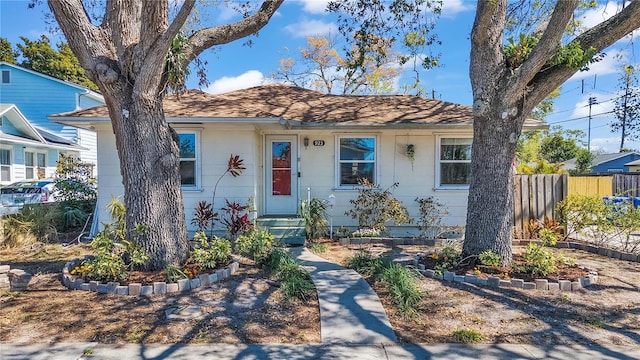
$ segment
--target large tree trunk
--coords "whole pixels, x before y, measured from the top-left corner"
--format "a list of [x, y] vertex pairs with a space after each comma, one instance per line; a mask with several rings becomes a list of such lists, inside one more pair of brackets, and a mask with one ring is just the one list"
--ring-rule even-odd
[[127, 208], [127, 230], [132, 231], [137, 223], [147, 226], [148, 232], [142, 239], [142, 247], [152, 260], [146, 265], [148, 269], [156, 270], [165, 268], [167, 264], [181, 264], [187, 259], [189, 250], [181, 188], [181, 179], [179, 169], [179, 150], [175, 133], [165, 121], [162, 105], [162, 96], [148, 96], [127, 91], [128, 95], [124, 94], [118, 97], [107, 95], [106, 99], [111, 115], [125, 191], [125, 204]]
[[499, 255], [503, 265], [510, 265], [512, 258], [512, 251], [511, 247], [512, 237], [513, 211], [513, 161], [515, 154], [517, 140], [525, 116], [504, 118], [502, 114], [489, 113], [490, 117], [474, 116], [474, 134], [472, 148], [471, 174], [465, 239], [463, 247], [463, 257], [477, 255], [488, 249]]

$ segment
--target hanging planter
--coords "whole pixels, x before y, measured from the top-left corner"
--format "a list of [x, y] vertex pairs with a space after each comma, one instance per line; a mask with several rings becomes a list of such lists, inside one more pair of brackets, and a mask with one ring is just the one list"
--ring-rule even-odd
[[411, 162], [412, 166], [412, 171], [415, 157], [415, 145], [413, 144], [407, 144], [406, 147], [405, 154]]
[[415, 155], [415, 145], [413, 144], [407, 144], [406, 147], [406, 156], [410, 159], [408, 160], [414, 161]]

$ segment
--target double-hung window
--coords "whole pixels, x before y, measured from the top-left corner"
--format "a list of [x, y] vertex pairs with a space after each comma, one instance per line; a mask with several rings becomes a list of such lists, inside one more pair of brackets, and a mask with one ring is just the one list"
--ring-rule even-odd
[[358, 179], [367, 179], [370, 183], [375, 184], [376, 174], [376, 137], [372, 136], [362, 137], [353, 137], [339, 136], [338, 163], [338, 186], [353, 186], [358, 184]]
[[198, 137], [196, 132], [180, 132], [179, 134], [180, 164], [181, 184], [183, 188], [197, 188], [198, 184], [198, 152], [199, 150], [197, 141]]
[[11, 182], [11, 164], [12, 166], [11, 150], [9, 149], [0, 148], [0, 181], [5, 182]]
[[25, 179], [37, 179], [45, 177], [46, 163], [46, 154], [42, 153], [35, 152], [29, 151], [25, 151]]
[[459, 138], [441, 137], [439, 141], [438, 172], [438, 182], [439, 186], [448, 187], [458, 187], [465, 188], [469, 183], [471, 156], [471, 148], [472, 138]]

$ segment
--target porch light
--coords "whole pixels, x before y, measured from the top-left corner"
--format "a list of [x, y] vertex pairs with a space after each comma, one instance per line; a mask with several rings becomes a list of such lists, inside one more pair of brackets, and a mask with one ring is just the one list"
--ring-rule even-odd
[[307, 148], [308, 148], [309, 144], [309, 137], [305, 136], [303, 140], [304, 147]]

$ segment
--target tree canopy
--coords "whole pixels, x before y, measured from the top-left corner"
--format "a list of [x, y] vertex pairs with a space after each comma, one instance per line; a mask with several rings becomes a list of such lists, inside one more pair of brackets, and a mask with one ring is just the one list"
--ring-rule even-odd
[[22, 43], [17, 44], [17, 50], [13, 48], [10, 42], [5, 38], [0, 38], [0, 56], [1, 60], [54, 77], [81, 85], [96, 90], [98, 89], [96, 85], [87, 78], [83, 69], [78, 60], [71, 50], [68, 44], [64, 42], [57, 43], [55, 48], [51, 47], [50, 40], [43, 34], [39, 39], [31, 40], [26, 37], [20, 37]]
[[[241, 20], [221, 25], [196, 27], [186, 26], [190, 17], [199, 16], [216, 8], [205, 6], [196, 10], [196, 0], [175, 1], [172, 6], [167, 0], [86, 2], [78, 0], [48, 0], [48, 4], [72, 51], [85, 71], [88, 78], [95, 83], [105, 98], [117, 147], [125, 192], [126, 228], [131, 231], [142, 224], [149, 230], [141, 245], [150, 258], [147, 268], [156, 270], [165, 268], [169, 264], [181, 264], [187, 259], [189, 248], [181, 186], [179, 137], [166, 121], [162, 104], [168, 89], [181, 87], [181, 75], [195, 58], [206, 49], [231, 42], [254, 34], [266, 25], [284, 0], [265, 0], [257, 8], [250, 2], [241, 8], [243, 16]], [[183, 29], [189, 29], [184, 37], [178, 36]]]
[[[393, 85], [395, 78], [400, 74], [397, 69], [401, 55], [392, 49], [394, 43], [390, 39], [380, 38], [374, 43], [368, 43], [362, 50], [366, 53], [361, 56], [361, 49], [352, 44], [347, 53], [342, 53], [343, 48], [337, 44], [335, 37], [315, 36], [308, 36], [306, 47], [299, 49], [299, 54], [296, 58], [290, 57], [284, 58], [279, 61], [279, 68], [273, 76], [276, 80], [282, 80], [297, 86], [316, 90], [331, 94], [349, 95], [390, 93], [394, 91]], [[362, 61], [359, 67], [353, 65], [358, 61]]]

